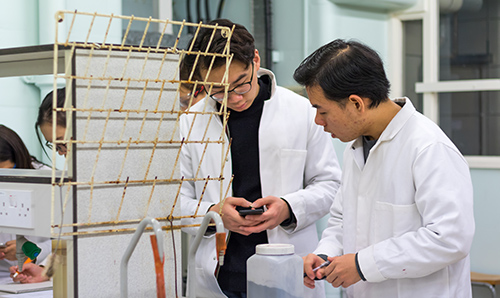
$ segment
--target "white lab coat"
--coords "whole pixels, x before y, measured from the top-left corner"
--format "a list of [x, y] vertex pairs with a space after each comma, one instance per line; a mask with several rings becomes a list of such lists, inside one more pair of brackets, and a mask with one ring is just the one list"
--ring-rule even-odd
[[[269, 75], [272, 81], [271, 99], [265, 101], [259, 129], [260, 175], [263, 197], [271, 195], [282, 197], [289, 203], [297, 220], [296, 226], [287, 230], [280, 226], [267, 231], [269, 243], [294, 243], [296, 254], [303, 256], [314, 251], [318, 241], [315, 222], [327, 214], [339, 186], [341, 173], [331, 139], [321, 128], [314, 123], [315, 112], [308, 100], [287, 89], [276, 86], [273, 73], [261, 68], [257, 75]], [[203, 178], [209, 177], [216, 178], [223, 174], [222, 196], [226, 194], [232, 173], [231, 153], [226, 154], [228, 138], [222, 129], [222, 124], [219, 115], [184, 114], [180, 120], [181, 137], [190, 140], [205, 140], [215, 141], [225, 139], [226, 145], [222, 154], [222, 144], [213, 143], [208, 145], [205, 152], [205, 144], [184, 143], [181, 152], [181, 174], [185, 179], [194, 177]], [[211, 205], [219, 202], [221, 198], [220, 181], [209, 181], [205, 188], [205, 181], [187, 181], [182, 184], [181, 193], [181, 210], [183, 215], [205, 214]], [[205, 297], [224, 297], [214, 276], [216, 264], [215, 240], [213, 235], [204, 237], [198, 250], [196, 260], [197, 274], [197, 295]], [[216, 111], [215, 101], [207, 97], [192, 107], [191, 111]], [[321, 284], [316, 291], [307, 289], [306, 297], [324, 297], [324, 289]], [[201, 218], [195, 219], [182, 219], [182, 224], [193, 224], [201, 222]], [[185, 232], [195, 235], [199, 228], [184, 228]], [[222, 171], [221, 164], [222, 156], [227, 157]], [[198, 201], [204, 190], [203, 199], [198, 206]], [[233, 195], [230, 188], [226, 196]], [[203, 162], [199, 163], [204, 153]]]
[[416, 111], [408, 98], [402, 98], [407, 102], [386, 128], [364, 162], [362, 139], [357, 139], [345, 149], [342, 184], [330, 212], [331, 216], [316, 252], [332, 256], [357, 252], [360, 268], [367, 281], [361, 281], [346, 289], [347, 297], [355, 297], [454, 298], [471, 297], [469, 252], [474, 232], [473, 203], [472, 185], [468, 166], [463, 156], [436, 124]]

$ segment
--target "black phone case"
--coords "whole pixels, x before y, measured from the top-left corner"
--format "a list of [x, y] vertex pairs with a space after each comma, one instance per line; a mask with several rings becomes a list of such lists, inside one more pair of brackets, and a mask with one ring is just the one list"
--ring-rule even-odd
[[264, 208], [262, 207], [256, 208], [254, 209], [242, 207], [236, 208], [241, 216], [250, 215], [258, 215], [263, 213], [264, 212]]

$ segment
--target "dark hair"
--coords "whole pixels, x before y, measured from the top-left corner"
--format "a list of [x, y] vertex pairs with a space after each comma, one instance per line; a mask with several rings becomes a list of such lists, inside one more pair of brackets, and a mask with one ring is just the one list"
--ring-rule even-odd
[[0, 125], [0, 162], [9, 161], [13, 162], [17, 168], [28, 169], [34, 169], [32, 162], [37, 160], [33, 157], [31, 157], [28, 150], [22, 140], [17, 133], [12, 130], [4, 125]]
[[[52, 109], [53, 105], [53, 90], [46, 95], [41, 104], [39, 108], [37, 120], [35, 126], [38, 127], [44, 123], [52, 122], [52, 117], [53, 113]], [[64, 107], [65, 99], [65, 92], [66, 94], [65, 88], [57, 89], [57, 107], [60, 108]], [[57, 125], [62, 127], [66, 127], [66, 113], [61, 111], [57, 113], [57, 117], [56, 121]]]
[[[182, 91], [191, 90], [186, 94], [179, 94], [179, 104], [181, 108], [187, 108], [191, 102], [191, 104], [197, 103], [195, 99], [201, 91], [203, 95], [205, 91], [205, 86], [201, 83], [201, 74], [199, 72], [199, 68], [194, 66], [195, 59], [192, 59], [194, 55], [186, 54], [182, 59], [180, 63], [179, 72], [179, 79], [182, 81], [190, 81], [189, 83], [185, 82], [181, 82], [180, 85], [184, 90]], [[196, 90], [195, 87], [194, 81], [200, 82], [196, 86]], [[194, 98], [190, 96], [194, 94]]]
[[[52, 123], [53, 109], [53, 90], [46, 95], [41, 104], [39, 108], [37, 120], [35, 124], [35, 129], [38, 140], [45, 154], [48, 155], [45, 149], [44, 144], [40, 136], [39, 132], [38, 127], [45, 123]], [[65, 88], [61, 88], [56, 90], [57, 94], [57, 108], [61, 108], [64, 107], [66, 96], [65, 98], [66, 92]], [[56, 115], [56, 125], [66, 128], [66, 112], [58, 111]]]
[[[241, 62], [246, 66], [251, 64], [255, 56], [255, 46], [253, 37], [243, 25], [237, 24], [227, 19], [217, 19], [207, 23], [210, 25], [226, 26], [232, 30], [234, 25], [234, 30], [231, 36], [230, 43], [230, 54], [233, 54], [233, 61], [237, 61]], [[202, 27], [196, 39], [191, 40], [193, 47], [193, 51], [198, 51], [212, 53], [223, 54], [228, 41], [227, 37], [222, 36], [220, 29], [215, 30], [211, 28]], [[204, 69], [208, 69], [212, 62], [213, 56], [200, 55], [199, 62], [199, 66]], [[226, 64], [226, 58], [222, 57], [216, 57], [212, 67], [216, 68]], [[209, 47], [207, 51], [207, 46]]]
[[382, 61], [378, 54], [372, 49], [360, 42], [337, 39], [319, 48], [305, 59], [296, 69], [293, 77], [300, 84], [307, 87], [315, 86], [317, 85], [321, 87], [326, 98], [337, 102], [343, 106], [348, 97], [353, 94], [363, 97], [368, 97], [371, 101], [370, 108], [376, 107], [382, 102], [387, 100], [390, 87], [390, 84], [386, 76]]
[[[199, 73], [199, 69], [194, 65], [195, 63], [196, 55], [192, 54], [185, 54], [180, 63], [179, 72], [179, 76], [180, 80], [187, 81], [187, 80], [196, 81], [200, 81], [201, 79], [201, 74]], [[184, 86], [188, 88], [192, 88], [192, 85], [188, 83], [183, 83]]]

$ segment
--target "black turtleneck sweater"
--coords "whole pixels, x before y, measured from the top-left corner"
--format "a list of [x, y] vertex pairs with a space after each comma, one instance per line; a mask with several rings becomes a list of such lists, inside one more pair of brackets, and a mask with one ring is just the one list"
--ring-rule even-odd
[[[259, 93], [252, 104], [247, 110], [240, 112], [231, 110], [228, 123], [230, 138], [232, 138], [231, 148], [232, 162], [232, 168], [234, 176], [232, 185], [234, 197], [242, 197], [251, 202], [252, 202], [262, 197], [260, 178], [259, 157], [259, 126], [265, 100], [269, 99], [271, 94], [270, 90], [271, 84], [269, 77], [263, 75], [258, 81], [260, 88]], [[255, 253], [255, 247], [257, 244], [268, 243], [267, 235], [266, 231], [245, 236], [234, 232], [230, 234], [226, 252], [224, 266], [220, 267], [218, 275], [218, 281], [222, 290], [240, 292], [246, 292], [246, 260]]]

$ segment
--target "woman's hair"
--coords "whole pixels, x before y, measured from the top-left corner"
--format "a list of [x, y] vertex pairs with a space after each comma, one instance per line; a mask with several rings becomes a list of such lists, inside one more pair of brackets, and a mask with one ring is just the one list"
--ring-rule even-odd
[[[46, 95], [41, 104], [39, 108], [37, 120], [35, 125], [38, 127], [44, 123], [52, 123], [52, 117], [53, 113], [52, 109], [53, 105], [53, 90]], [[66, 94], [65, 88], [57, 89], [57, 107], [60, 108], [64, 107], [65, 99], [65, 92]], [[66, 113], [61, 111], [60, 110], [57, 114], [56, 124], [62, 127], [66, 127]]]
[[[37, 137], [42, 148], [45, 154], [48, 156], [44, 146], [44, 142], [43, 142], [38, 129], [42, 124], [47, 123], [52, 123], [53, 111], [53, 90], [46, 95], [41, 104], [39, 108], [37, 120], [35, 124], [35, 129]], [[64, 107], [65, 101], [65, 95], [66, 91], [64, 87], [56, 90], [57, 94], [57, 108], [61, 108]], [[56, 115], [56, 125], [66, 128], [66, 112], [58, 111]]]
[[0, 125], [0, 162], [9, 161], [13, 162], [16, 168], [29, 169], [35, 169], [32, 165], [32, 161], [36, 161], [35, 157], [30, 156], [29, 152], [22, 140], [17, 133], [12, 130], [4, 125]]

